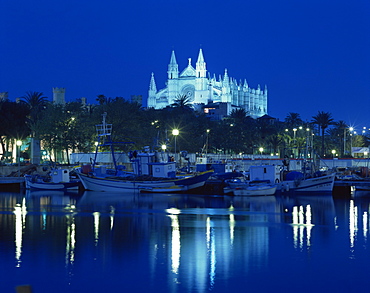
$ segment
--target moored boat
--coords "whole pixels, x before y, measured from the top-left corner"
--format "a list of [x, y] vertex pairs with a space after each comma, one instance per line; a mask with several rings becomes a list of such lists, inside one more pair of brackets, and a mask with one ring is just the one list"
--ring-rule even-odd
[[276, 191], [277, 186], [276, 184], [272, 184], [269, 180], [256, 180], [254, 181], [247, 181], [243, 182], [243, 181], [238, 183], [234, 181], [230, 183], [228, 187], [225, 187], [224, 191], [226, 194], [231, 193], [234, 195], [239, 196], [263, 196], [274, 195]]
[[128, 177], [122, 176], [114, 176], [100, 177], [96, 176], [92, 173], [86, 174], [82, 173], [78, 173], [80, 179], [83, 185], [86, 190], [111, 192], [130, 191], [136, 190], [140, 192], [160, 192], [167, 193], [187, 191], [195, 189], [203, 186], [205, 182], [214, 171], [207, 171], [200, 173], [190, 174], [186, 176], [176, 177], [167, 177], [137, 176], [132, 176]]
[[78, 189], [81, 185], [81, 181], [78, 179], [71, 179], [70, 173], [68, 169], [53, 169], [48, 176], [42, 176], [38, 174], [34, 175], [25, 175], [25, 181], [26, 189], [49, 190], [63, 190]]
[[265, 165], [259, 166], [251, 166], [250, 171], [250, 179], [253, 180], [259, 179], [262, 180], [268, 180], [277, 184], [276, 192], [288, 193], [310, 193], [314, 192], [325, 193], [330, 193], [333, 191], [335, 176], [334, 174], [325, 175], [318, 172], [314, 174], [312, 174], [305, 172], [292, 171], [290, 172], [279, 171], [279, 166]]
[[329, 175], [327, 175], [309, 178], [298, 178], [291, 180], [285, 180], [279, 183], [277, 190], [283, 192], [294, 192], [299, 193], [308, 192], [331, 193], [333, 190], [335, 177], [334, 173]]
[[[94, 163], [91, 167], [91, 169], [82, 167], [80, 172], [77, 173], [85, 189], [95, 191], [117, 192], [126, 191], [153, 192], [176, 192], [189, 191], [203, 186], [208, 178], [215, 172], [211, 169], [204, 172], [196, 172], [188, 174], [177, 174], [176, 169], [176, 162], [172, 161], [166, 153], [150, 152], [149, 147], [145, 147], [143, 151], [139, 152], [135, 151], [131, 153], [130, 158], [132, 172], [126, 172], [119, 169], [116, 163], [114, 155], [114, 144], [111, 140], [112, 125], [105, 122], [106, 114], [104, 114], [102, 124], [96, 126], [98, 134], [98, 141]], [[114, 170], [112, 170], [112, 174], [108, 174], [106, 168], [97, 168], [96, 161], [98, 146], [110, 146], [114, 165]]]

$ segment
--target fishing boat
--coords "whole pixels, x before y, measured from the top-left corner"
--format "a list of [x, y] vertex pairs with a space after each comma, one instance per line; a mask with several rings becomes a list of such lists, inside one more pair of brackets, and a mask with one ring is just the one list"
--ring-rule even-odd
[[34, 175], [25, 175], [25, 183], [26, 189], [41, 190], [64, 190], [79, 189], [81, 185], [81, 181], [78, 179], [72, 179], [69, 169], [52, 169], [50, 173], [46, 176], [42, 176], [38, 174]]
[[312, 193], [313, 192], [325, 193], [333, 191], [335, 176], [334, 174], [325, 175], [321, 176], [307, 178], [303, 177], [297, 177], [293, 179], [289, 180], [285, 180], [281, 182], [278, 186], [277, 190], [283, 192], [295, 192], [297, 193], [308, 192]]
[[252, 181], [249, 181], [237, 183], [235, 181], [230, 184], [229, 187], [225, 187], [224, 192], [227, 193], [231, 193], [236, 196], [263, 196], [274, 195], [276, 191], [277, 186], [276, 184], [272, 184], [269, 180], [256, 180]]
[[[196, 172], [188, 174], [177, 174], [176, 169], [176, 162], [172, 161], [166, 153], [151, 152], [149, 147], [145, 147], [143, 151], [133, 151], [129, 156], [133, 172], [126, 172], [120, 169], [115, 159], [114, 152], [114, 145], [119, 143], [112, 142], [111, 137], [112, 125], [106, 123], [106, 112], [103, 115], [103, 123], [96, 126], [98, 138], [98, 142], [94, 159], [91, 168], [87, 167], [83, 168], [77, 173], [83, 185], [86, 190], [111, 192], [134, 191], [144, 192], [171, 193], [189, 191], [203, 186], [208, 178], [215, 172], [211, 169], [204, 172]], [[114, 167], [111, 172], [107, 172], [106, 168], [102, 166], [100, 167], [96, 164], [96, 160], [99, 146], [110, 146]]]
[[319, 172], [314, 173], [308, 172], [304, 169], [303, 172], [299, 171], [289, 171], [289, 172], [282, 170], [280, 166], [274, 165], [262, 165], [258, 166], [250, 166], [250, 180], [269, 180], [270, 182], [274, 182], [277, 186], [276, 191], [283, 193], [310, 193], [314, 192], [325, 193], [330, 193], [333, 191], [335, 176], [335, 174], [326, 175]]
[[134, 176], [127, 177], [115, 176], [100, 177], [92, 175], [93, 173], [86, 174], [82, 173], [78, 173], [80, 179], [83, 185], [86, 190], [111, 192], [130, 191], [136, 190], [142, 192], [147, 192], [168, 193], [188, 191], [202, 187], [207, 179], [214, 171], [207, 171], [201, 173], [191, 174], [184, 176], [171, 178], [171, 177]]

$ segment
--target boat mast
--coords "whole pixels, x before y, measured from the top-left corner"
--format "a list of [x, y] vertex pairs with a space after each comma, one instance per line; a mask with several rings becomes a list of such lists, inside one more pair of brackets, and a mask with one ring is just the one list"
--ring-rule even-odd
[[111, 139], [112, 128], [112, 124], [107, 124], [106, 122], [106, 118], [107, 114], [105, 111], [102, 115], [102, 124], [100, 124], [96, 125], [96, 127], [98, 142], [97, 140], [95, 155], [93, 164], [92, 168], [93, 172], [94, 170], [97, 158], [98, 150], [99, 146], [104, 146], [109, 145], [111, 149], [112, 158], [115, 169], [116, 169], [116, 161], [114, 153], [113, 143]]

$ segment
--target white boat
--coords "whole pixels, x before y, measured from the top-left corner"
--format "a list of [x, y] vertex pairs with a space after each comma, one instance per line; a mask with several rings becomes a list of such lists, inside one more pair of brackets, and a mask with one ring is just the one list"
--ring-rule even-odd
[[261, 196], [274, 195], [276, 191], [277, 185], [275, 184], [271, 184], [269, 180], [259, 180], [251, 181], [247, 182], [247, 181], [244, 182], [242, 181], [238, 183], [234, 180], [234, 181], [230, 182], [228, 187], [225, 187], [224, 191], [227, 195], [227, 193], [231, 193], [236, 196]]
[[276, 192], [305, 193], [310, 193], [314, 192], [325, 193], [332, 192], [334, 186], [335, 174], [328, 175], [324, 175], [314, 174], [313, 176], [309, 174], [296, 171], [285, 173], [279, 170], [280, 166], [270, 165], [262, 165], [258, 166], [250, 166], [250, 180], [269, 180], [277, 185]]
[[133, 176], [132, 178], [115, 176], [99, 177], [93, 175], [93, 173], [86, 174], [82, 173], [77, 173], [83, 185], [86, 190], [111, 192], [132, 191], [136, 190], [142, 192], [149, 192], [168, 193], [188, 191], [197, 188], [202, 187], [214, 171], [207, 171], [201, 173], [178, 177], [159, 178], [146, 176]]
[[[203, 186], [208, 178], [215, 172], [212, 170], [197, 173], [176, 175], [176, 162], [169, 160], [168, 156], [164, 153], [150, 152], [149, 147], [145, 147], [143, 152], [133, 152], [130, 157], [133, 172], [124, 172], [118, 169], [116, 165], [113, 149], [115, 143], [111, 141], [111, 137], [112, 125], [105, 122], [106, 112], [103, 115], [103, 123], [96, 126], [98, 137], [98, 143], [94, 163], [89, 170], [83, 166], [80, 172], [77, 173], [85, 189], [93, 191], [119, 192], [124, 191], [156, 192], [160, 193], [189, 191]], [[99, 145], [104, 146], [109, 145], [111, 148], [114, 166], [113, 175], [109, 175], [105, 167], [96, 168], [97, 149]]]
[[284, 192], [297, 192], [295, 193], [311, 192], [309, 193], [315, 192], [324, 193], [333, 191], [335, 177], [334, 173], [330, 175], [321, 176], [317, 177], [307, 178], [306, 179], [302, 178], [291, 180], [287, 180], [280, 182], [277, 186], [277, 191]]
[[64, 190], [79, 189], [81, 183], [79, 179], [70, 179], [70, 173], [68, 169], [53, 169], [48, 176], [32, 175], [25, 175], [25, 181], [26, 189], [49, 190]]

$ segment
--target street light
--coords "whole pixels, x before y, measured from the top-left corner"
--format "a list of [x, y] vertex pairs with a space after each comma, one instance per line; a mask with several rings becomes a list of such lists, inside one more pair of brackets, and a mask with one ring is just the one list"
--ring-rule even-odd
[[331, 153], [332, 151], [333, 161], [333, 169], [334, 167], [334, 158], [336, 151], [337, 150], [332, 150]]
[[264, 150], [261, 146], [259, 149], [261, 155], [262, 157], [263, 150]]
[[208, 149], [209, 135], [210, 129], [207, 129], [206, 132], [207, 133], [206, 138], [206, 155], [207, 157]]
[[173, 129], [172, 131], [172, 135], [174, 135], [175, 141], [175, 162], [176, 160], [176, 155], [177, 151], [176, 147], [177, 149], [176, 143], [177, 143], [176, 139], [179, 134], [179, 130], [177, 129]]
[[295, 146], [296, 140], [296, 136], [297, 128], [293, 128], [294, 135], [293, 136], [293, 143]]
[[16, 144], [18, 148], [17, 161], [18, 159], [18, 177], [20, 177], [20, 148], [22, 144], [22, 141], [21, 140], [17, 140], [16, 143]]
[[354, 128], [353, 127], [349, 127], [350, 135], [350, 148], [351, 146], [350, 152], [352, 157], [352, 146], [353, 148], [352, 142], [352, 138], [354, 130]]

